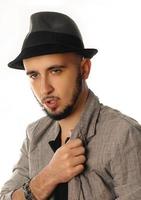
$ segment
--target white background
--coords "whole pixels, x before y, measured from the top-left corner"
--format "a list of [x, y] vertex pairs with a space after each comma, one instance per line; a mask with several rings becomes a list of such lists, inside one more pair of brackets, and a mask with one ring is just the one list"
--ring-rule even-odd
[[37, 119], [43, 115], [30, 90], [30, 88], [26, 77], [24, 71], [14, 70], [8, 68], [7, 63], [16, 57], [20, 51], [23, 40], [28, 31], [29, 25], [29, 18], [32, 13], [40, 11], [56, 11], [66, 13], [74, 19], [78, 25], [81, 31], [86, 48], [98, 48], [99, 52], [92, 60], [92, 71], [88, 83], [90, 87], [100, 99], [101, 102], [117, 109], [141, 122], [141, 37], [141, 10], [140, 1], [134, 0], [49, 0], [1, 0], [0, 3], [0, 187], [10, 177], [12, 168], [19, 156], [19, 150], [25, 135], [26, 125]]

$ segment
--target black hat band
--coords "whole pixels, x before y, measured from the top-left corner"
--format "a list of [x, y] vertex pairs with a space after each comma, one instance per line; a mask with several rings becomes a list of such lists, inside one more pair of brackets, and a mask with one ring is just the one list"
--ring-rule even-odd
[[77, 49], [82, 49], [84, 48], [84, 44], [83, 43], [80, 39], [75, 36], [67, 34], [55, 32], [44, 31], [40, 31], [38, 32], [32, 32], [26, 36], [25, 40], [24, 41], [22, 49], [28, 48], [31, 47], [43, 45], [48, 44], [57, 44], [59, 45], [71, 47]]

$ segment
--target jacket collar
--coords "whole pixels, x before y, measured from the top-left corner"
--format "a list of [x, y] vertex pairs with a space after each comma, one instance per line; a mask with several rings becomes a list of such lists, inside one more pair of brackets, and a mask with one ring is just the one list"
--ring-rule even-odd
[[[86, 102], [84, 110], [82, 113], [79, 121], [75, 128], [73, 130], [71, 136], [72, 139], [80, 137], [83, 141], [84, 142], [90, 138], [95, 135], [95, 129], [97, 120], [99, 115], [100, 109], [100, 104], [98, 99], [91, 90], [89, 90], [89, 94]], [[48, 141], [52, 141], [55, 140], [60, 131], [60, 127], [58, 122], [53, 120], [46, 116], [30, 126], [28, 129], [29, 131], [27, 132], [32, 133], [29, 137], [33, 143], [33, 146], [37, 144], [44, 134], [48, 134]]]
[[76, 126], [72, 132], [71, 137], [72, 139], [75, 138], [79, 137], [80, 138], [84, 141], [90, 138], [95, 135], [96, 122], [97, 122], [100, 111], [101, 105], [100, 105], [98, 97], [90, 90], [89, 89], [89, 93], [84, 110], [85, 111], [83, 111], [78, 124]]
[[[100, 107], [101, 107], [97, 96], [90, 90], [89, 91], [89, 92], [85, 106], [84, 110], [82, 113], [79, 121], [75, 128], [73, 129], [71, 135], [71, 139], [77, 138], [77, 137], [82, 139], [84, 143], [96, 134], [95, 133], [96, 124], [100, 111]], [[55, 140], [60, 131], [60, 127], [58, 122], [54, 122], [54, 125], [47, 131], [49, 131], [48, 135], [48, 139], [51, 140]]]

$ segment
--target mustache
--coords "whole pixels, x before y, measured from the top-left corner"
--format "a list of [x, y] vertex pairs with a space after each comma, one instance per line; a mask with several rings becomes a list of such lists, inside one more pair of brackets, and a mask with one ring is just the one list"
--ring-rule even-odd
[[41, 103], [43, 104], [48, 101], [55, 100], [59, 100], [60, 98], [56, 96], [46, 96], [42, 98], [41, 99]]

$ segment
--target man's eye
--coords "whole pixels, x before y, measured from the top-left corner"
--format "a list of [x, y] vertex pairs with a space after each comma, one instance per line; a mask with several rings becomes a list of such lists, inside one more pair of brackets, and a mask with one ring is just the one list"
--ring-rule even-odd
[[53, 74], [58, 74], [62, 72], [62, 70], [60, 69], [52, 69], [51, 72]]
[[38, 74], [36, 73], [34, 73], [30, 75], [30, 78], [33, 79], [37, 78]]

